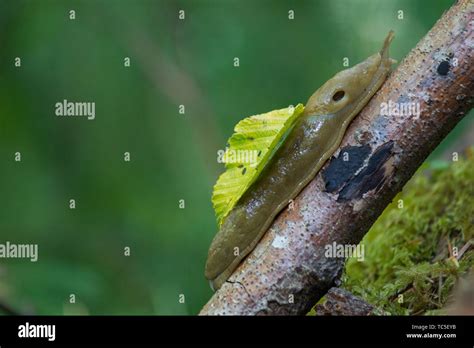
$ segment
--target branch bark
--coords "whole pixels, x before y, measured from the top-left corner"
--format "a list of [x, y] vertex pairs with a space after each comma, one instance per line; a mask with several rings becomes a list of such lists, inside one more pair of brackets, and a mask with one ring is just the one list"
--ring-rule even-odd
[[[290, 315], [305, 314], [332, 286], [337, 285], [345, 259], [325, 257], [325, 246], [335, 243], [342, 245], [358, 243], [385, 208], [431, 152], [472, 107], [474, 100], [474, 67], [473, 50], [474, 2], [470, 0], [461, 0], [451, 7], [401, 63], [348, 129], [339, 150], [335, 154], [337, 158], [332, 158], [286, 210], [281, 213], [255, 249], [241, 264], [230, 278], [202, 309], [200, 315], [270, 315], [281, 314]], [[381, 116], [381, 104], [391, 102], [399, 103], [420, 103], [420, 115]], [[350, 161], [341, 161], [344, 153], [349, 154]]]
[[334, 287], [329, 290], [325, 297], [325, 302], [317, 305], [315, 307], [316, 314], [320, 316], [338, 316], [342, 315], [349, 316], [368, 316], [381, 314], [382, 311], [349, 292], [343, 289]]

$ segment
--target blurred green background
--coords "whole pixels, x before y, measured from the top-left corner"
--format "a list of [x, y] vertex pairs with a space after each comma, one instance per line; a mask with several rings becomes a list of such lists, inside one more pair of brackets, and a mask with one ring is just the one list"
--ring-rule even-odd
[[[378, 50], [389, 28], [396, 32], [390, 55], [400, 61], [452, 4], [454, 0], [390, 1], [368, 0], [268, 1], [144, 1], [68, 1], [0, 0], [0, 243], [39, 243], [39, 261], [0, 259], [0, 299], [20, 312], [47, 314], [196, 314], [212, 293], [203, 275], [208, 246], [217, 229], [210, 199], [212, 186], [223, 168], [217, 161], [217, 150], [223, 148], [235, 124], [243, 117], [305, 101], [325, 81], [342, 68], [343, 57], [348, 57], [352, 66]], [[56, 117], [54, 104], [63, 100], [96, 102], [96, 119]], [[473, 128], [472, 117], [466, 117], [430, 158], [435, 159]], [[76, 199], [76, 210], [69, 209], [69, 199]], [[69, 10], [76, 10], [76, 20], [69, 20]], [[14, 66], [14, 57], [21, 57], [21, 68]], [[131, 162], [124, 162], [124, 152], [131, 152]], [[177, 12], [185, 9], [185, 20], [179, 20]], [[17, 150], [22, 156], [22, 162], [13, 161]], [[69, 304], [70, 293], [76, 295], [76, 304]], [[288, 20], [288, 10], [294, 10], [295, 20]], [[124, 67], [124, 57], [130, 57], [131, 67]], [[124, 256], [124, 247], [131, 247], [131, 256]], [[185, 105], [185, 115], [178, 113], [179, 104]], [[404, 10], [404, 20], [398, 19], [398, 10]], [[234, 57], [239, 57], [240, 67], [234, 67]], [[179, 303], [179, 294], [185, 294], [185, 303]], [[178, 207], [181, 199], [185, 200], [185, 209]]]

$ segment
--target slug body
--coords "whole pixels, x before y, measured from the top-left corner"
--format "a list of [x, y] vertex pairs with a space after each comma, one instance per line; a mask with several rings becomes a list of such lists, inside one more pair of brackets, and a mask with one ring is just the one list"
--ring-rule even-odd
[[390, 72], [391, 65], [394, 61], [388, 56], [388, 47], [394, 34], [390, 32], [385, 41], [383, 49], [352, 68], [340, 72], [318, 89], [309, 99], [303, 113], [288, 132], [284, 140], [264, 168], [261, 174], [243, 195], [226, 218], [211, 244], [206, 265], [205, 274], [213, 289], [218, 289], [230, 276], [240, 263], [254, 248], [278, 214], [314, 177], [327, 160], [339, 146], [349, 124], [381, 86]]

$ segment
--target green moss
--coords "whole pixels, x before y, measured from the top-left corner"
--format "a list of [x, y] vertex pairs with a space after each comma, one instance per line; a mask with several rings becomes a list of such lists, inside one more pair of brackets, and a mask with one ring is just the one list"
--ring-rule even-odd
[[379, 218], [362, 241], [365, 245], [365, 260], [359, 263], [356, 259], [348, 260], [343, 278], [343, 287], [371, 303], [392, 314], [406, 315], [427, 314], [440, 314], [458, 277], [463, 275], [474, 265], [474, 251], [472, 247], [459, 258], [459, 252], [474, 236], [474, 158], [472, 154], [467, 158], [451, 164], [437, 162], [421, 168]]

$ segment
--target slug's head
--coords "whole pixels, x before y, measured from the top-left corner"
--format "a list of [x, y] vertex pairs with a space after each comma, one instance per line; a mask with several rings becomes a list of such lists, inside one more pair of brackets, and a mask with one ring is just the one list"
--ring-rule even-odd
[[360, 104], [359, 110], [378, 89], [387, 77], [391, 66], [395, 61], [388, 56], [388, 49], [394, 35], [391, 30], [385, 40], [384, 45], [381, 51], [371, 56], [362, 62], [349, 69], [344, 70], [338, 73], [317, 90], [309, 99], [305, 107], [304, 114], [310, 115], [335, 114], [348, 107], [357, 109]]

